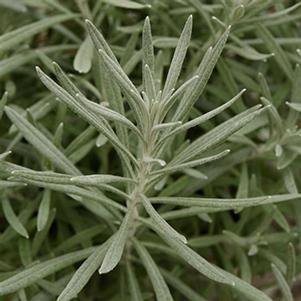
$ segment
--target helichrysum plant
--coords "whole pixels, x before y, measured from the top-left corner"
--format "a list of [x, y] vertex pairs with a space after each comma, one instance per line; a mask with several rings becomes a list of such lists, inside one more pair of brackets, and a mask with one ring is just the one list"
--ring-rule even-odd
[[0, 103], [1, 132], [0, 145], [0, 191], [2, 208], [0, 212], [0, 294], [4, 300], [132, 300], [250, 301], [299, 300], [293, 289], [300, 283], [299, 240], [301, 213], [299, 188], [301, 143], [299, 126], [301, 107], [301, 61], [299, 20], [301, 16], [300, 4], [293, 1], [247, 0], [223, 0], [134, 1], [124, 0], [80, 1], [4, 1], [0, 2], [1, 35], [0, 40], [0, 87], [3, 91]]

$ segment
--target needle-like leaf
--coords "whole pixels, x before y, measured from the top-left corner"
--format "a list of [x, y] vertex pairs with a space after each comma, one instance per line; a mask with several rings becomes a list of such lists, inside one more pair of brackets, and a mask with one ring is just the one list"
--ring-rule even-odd
[[47, 137], [23, 117], [13, 109], [9, 107], [5, 107], [5, 111], [8, 116], [14, 124], [28, 141], [44, 156], [50, 161], [59, 169], [68, 173], [75, 175], [79, 175], [80, 173], [79, 171], [65, 156]]
[[187, 242], [187, 240], [184, 235], [180, 234], [167, 223], [154, 208], [150, 202], [145, 196], [141, 195], [142, 202], [145, 209], [149, 215], [153, 220], [153, 222], [157, 224], [157, 226], [161, 227], [162, 231], [166, 231], [166, 235], [168, 235], [186, 244]]
[[228, 27], [224, 34], [220, 38], [214, 47], [215, 48], [209, 48], [204, 56], [202, 61], [196, 73], [196, 75], [200, 76], [199, 80], [195, 82], [193, 86], [188, 90], [187, 90], [182, 99], [172, 120], [181, 120], [186, 117], [188, 113], [193, 105], [197, 100], [202, 93], [212, 73], [217, 61], [220, 56], [225, 45], [230, 32], [231, 27]]
[[275, 40], [273, 36], [270, 32], [264, 25], [260, 24], [258, 24], [257, 30], [260, 38], [263, 40], [266, 46], [270, 52], [274, 53], [274, 57], [279, 66], [284, 72], [289, 79], [292, 79], [293, 71], [291, 64], [284, 51], [281, 47]]
[[0, 294], [1, 296], [15, 292], [32, 284], [39, 280], [44, 278], [75, 263], [84, 259], [90, 256], [94, 252], [97, 247], [93, 247], [82, 250], [74, 252], [45, 261], [34, 265], [23, 270], [7, 279], [0, 282]]
[[9, 200], [5, 197], [4, 197], [2, 201], [2, 206], [4, 215], [6, 219], [13, 229], [22, 236], [28, 239], [29, 237], [29, 235], [26, 229], [21, 222], [18, 217], [13, 210], [13, 209]]
[[202, 274], [214, 281], [229, 285], [244, 295], [250, 300], [255, 301], [272, 301], [269, 297], [262, 292], [257, 289], [246, 282], [231, 274], [213, 265], [207, 261], [202, 257], [186, 245], [168, 236], [159, 228], [159, 227], [155, 226], [153, 227], [160, 236], [169, 244], [172, 249], [190, 265]]
[[271, 264], [272, 270], [274, 275], [281, 290], [285, 301], [293, 301], [294, 299], [291, 292], [289, 287], [284, 277], [279, 269], [275, 264]]
[[151, 29], [150, 21], [149, 17], [146, 17], [144, 24], [143, 31], [142, 45], [143, 53], [143, 66], [148, 65], [149, 68], [152, 75], [154, 72], [154, 68], [155, 62], [153, 45]]
[[74, 14], [62, 14], [64, 15], [59, 15], [51, 17], [45, 18], [41, 20], [28, 25], [26, 25], [15, 30], [7, 33], [0, 36], [0, 49], [1, 51], [9, 49], [13, 47], [34, 35], [53, 25], [60, 23], [78, 16]]
[[190, 41], [192, 29], [192, 16], [190, 16], [186, 22], [180, 38], [179, 39], [170, 67], [166, 80], [163, 91], [162, 96], [164, 97], [174, 88], [176, 84], [181, 71], [182, 67]]
[[154, 197], [148, 199], [153, 203], [170, 204], [179, 206], [215, 208], [234, 209], [240, 207], [245, 207], [243, 208], [249, 207], [269, 204], [282, 202], [296, 199], [301, 196], [298, 194], [286, 194], [282, 195], [276, 195], [257, 197], [244, 198], [238, 199], [239, 198], [229, 199], [200, 198], [194, 197], [196, 198], [190, 197]]
[[172, 160], [170, 164], [173, 165], [180, 163], [185, 162], [207, 150], [211, 147], [213, 147], [217, 145], [226, 139], [235, 132], [251, 121], [265, 110], [265, 108], [261, 109], [260, 104], [240, 114], [221, 124], [210, 131], [193, 142], [185, 149], [178, 155]]
[[128, 0], [105, 0], [103, 1], [111, 5], [123, 8], [134, 9], [139, 9], [150, 8], [151, 6], [146, 4], [142, 4], [134, 1]]
[[[208, 120], [209, 120], [222, 112], [228, 108], [238, 100], [240, 99], [242, 95], [246, 90], [247, 89], [244, 89], [240, 92], [230, 100], [224, 104], [213, 110], [212, 110], [207, 113], [187, 122], [175, 129], [170, 133], [169, 132], [168, 136], [172, 136], [177, 134], [183, 131], [185, 131], [202, 123]], [[167, 137], [163, 138], [161, 139], [166, 139]]]
[[106, 253], [103, 261], [101, 266], [98, 273], [102, 274], [107, 273], [114, 269], [121, 259], [128, 236], [131, 227], [131, 223], [133, 216], [133, 210], [128, 210], [130, 211], [126, 214], [118, 231], [115, 233], [111, 243]]
[[173, 273], [171, 273], [165, 270], [161, 269], [160, 269], [162, 274], [168, 283], [182, 294], [187, 300], [194, 301], [206, 301], [206, 299], [205, 299], [195, 291], [193, 290], [176, 276], [173, 275]]
[[102, 174], [104, 175], [93, 175], [83, 176], [73, 177], [70, 179], [73, 184], [86, 186], [96, 186], [100, 184], [115, 183], [135, 183], [134, 179], [117, 176], [111, 175], [106, 175]]
[[168, 287], [162, 276], [158, 267], [144, 246], [140, 244], [136, 239], [134, 243], [135, 248], [145, 267], [152, 283], [156, 296], [157, 300], [168, 301], [173, 301], [173, 299], [170, 292]]
[[42, 231], [45, 227], [47, 224], [49, 217], [50, 211], [51, 193], [49, 190], [45, 190], [39, 207], [37, 221], [37, 229], [38, 231]]
[[103, 60], [106, 66], [119, 85], [125, 95], [126, 95], [130, 105], [134, 111], [135, 114], [138, 121], [140, 121], [140, 124], [143, 124], [142, 120], [146, 118], [146, 108], [143, 100], [138, 91], [123, 70], [119, 64], [110, 58], [110, 56], [106, 54], [103, 50], [99, 49], [98, 53]]
[[84, 261], [72, 277], [64, 289], [58, 297], [57, 301], [68, 301], [74, 299], [87, 283], [91, 277], [98, 268], [104, 257], [110, 241], [110, 239], [103, 244], [95, 249], [91, 255]]
[[7, 102], [8, 98], [8, 92], [5, 92], [2, 97], [0, 101], [0, 121], [2, 117], [3, 116], [4, 108]]
[[133, 268], [130, 262], [128, 262], [126, 266], [127, 273], [127, 277], [132, 300], [135, 301], [142, 301], [143, 299], [143, 298], [139, 285], [137, 277]]
[[93, 45], [91, 40], [88, 36], [81, 45], [76, 54], [74, 61], [73, 66], [75, 70], [81, 73], [88, 73], [90, 70], [92, 66], [93, 50]]
[[185, 163], [169, 167], [167, 166], [159, 170], [155, 171], [150, 174], [154, 175], [163, 174], [167, 174], [185, 170], [186, 169], [202, 165], [219, 159], [225, 156], [230, 153], [230, 150], [226, 150], [216, 155], [211, 156], [196, 160], [187, 162]]

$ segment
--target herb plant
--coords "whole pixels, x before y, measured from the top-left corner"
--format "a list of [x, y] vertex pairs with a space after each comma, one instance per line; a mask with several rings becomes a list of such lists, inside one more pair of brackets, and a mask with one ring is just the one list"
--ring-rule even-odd
[[249, 300], [254, 301], [297, 300], [293, 288], [299, 284], [299, 239], [301, 215], [299, 187], [301, 145], [299, 123], [301, 83], [300, 52], [296, 46], [300, 42], [298, 22], [301, 16], [300, 4], [292, 1], [252, 0], [215, 0], [140, 1], [118, 0], [87, 1], [25, 0], [11, 1], [1, 0], [0, 20], [3, 24], [0, 39], [0, 86], [4, 93], [0, 101], [1, 134], [0, 177], [1, 209], [0, 262], [0, 294], [4, 300], [130, 300], [134, 301], [147, 300], [169, 301], [174, 300]]

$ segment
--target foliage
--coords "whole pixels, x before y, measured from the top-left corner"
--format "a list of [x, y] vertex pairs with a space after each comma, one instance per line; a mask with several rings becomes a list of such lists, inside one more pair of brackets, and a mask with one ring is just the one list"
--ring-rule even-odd
[[257, 301], [294, 300], [293, 289], [300, 270], [299, 262], [301, 221], [300, 166], [301, 143], [299, 126], [301, 107], [301, 60], [299, 20], [301, 16], [301, 3], [277, 0], [140, 0], [65, 1], [51, 0], [0, 0], [0, 87], [1, 149], [0, 160], [1, 228], [0, 243], [0, 295], [6, 300], [134, 300], [176, 300], [209, 301], [246, 300]]

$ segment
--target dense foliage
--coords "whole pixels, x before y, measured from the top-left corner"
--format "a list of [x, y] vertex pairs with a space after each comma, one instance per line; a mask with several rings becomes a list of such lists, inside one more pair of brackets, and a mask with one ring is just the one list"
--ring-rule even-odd
[[301, 211], [300, 176], [301, 132], [299, 128], [301, 107], [300, 31], [301, 5], [299, 1], [273, 0], [134, 0], [0, 0], [0, 196], [0, 300], [84, 300], [139, 301], [143, 300], [240, 301], [298, 300], [298, 289], [300, 285], [300, 253]]

